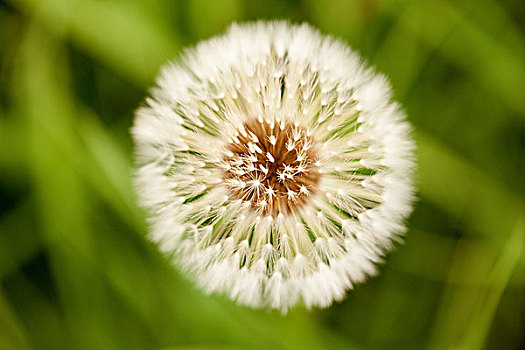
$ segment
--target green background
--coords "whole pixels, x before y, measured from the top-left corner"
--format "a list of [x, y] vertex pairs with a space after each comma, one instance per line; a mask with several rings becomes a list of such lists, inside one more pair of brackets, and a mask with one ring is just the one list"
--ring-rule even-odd
[[[279, 349], [525, 349], [525, 71], [525, 6], [521, 0], [425, 1], [219, 0], [122, 0], [0, 0], [0, 349], [233, 349], [256, 348]], [[146, 238], [145, 214], [137, 206], [131, 182], [133, 163], [130, 129], [134, 111], [143, 101], [162, 63], [178, 55], [182, 48], [222, 32], [232, 21], [281, 18], [309, 23], [344, 40], [392, 80], [396, 98], [404, 105], [418, 144], [418, 200], [405, 241], [389, 254], [380, 275], [348, 294], [346, 300], [323, 310], [294, 309], [284, 317], [278, 313], [240, 307], [220, 296], [207, 297], [174, 271]]]

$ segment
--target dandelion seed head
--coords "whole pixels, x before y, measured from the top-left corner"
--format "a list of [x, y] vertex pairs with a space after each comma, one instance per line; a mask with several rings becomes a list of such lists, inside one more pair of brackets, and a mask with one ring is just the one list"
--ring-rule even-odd
[[412, 179], [414, 142], [409, 138], [410, 127], [398, 105], [391, 100], [390, 86], [383, 77], [364, 65], [360, 57], [339, 41], [322, 35], [307, 25], [292, 25], [286, 22], [258, 22], [232, 26], [225, 34], [200, 43], [194, 48], [187, 50], [180, 60], [163, 68], [150, 98], [137, 112], [132, 132], [136, 142], [137, 164], [136, 186], [142, 205], [150, 210], [151, 236], [163, 252], [174, 253], [175, 263], [209, 293], [222, 293], [244, 305], [285, 310], [295, 305], [325, 307], [344, 297], [346, 291], [375, 273], [375, 267], [405, 229], [404, 221], [411, 211], [413, 196]]

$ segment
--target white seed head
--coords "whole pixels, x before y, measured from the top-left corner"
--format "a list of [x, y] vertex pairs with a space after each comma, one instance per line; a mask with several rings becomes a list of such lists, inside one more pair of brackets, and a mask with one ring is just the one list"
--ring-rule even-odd
[[410, 127], [398, 105], [391, 101], [390, 87], [385, 78], [363, 65], [361, 58], [341, 42], [320, 34], [307, 25], [294, 25], [284, 22], [259, 22], [231, 26], [227, 33], [203, 42], [185, 52], [180, 60], [163, 68], [146, 106], [138, 109], [132, 132], [135, 139], [138, 166], [136, 185], [142, 205], [149, 210], [152, 224], [150, 236], [165, 253], [174, 253], [176, 264], [206, 291], [224, 293], [241, 304], [285, 310], [297, 304], [324, 307], [343, 298], [346, 291], [375, 272], [375, 265], [405, 229], [404, 221], [411, 211], [413, 196], [412, 176], [414, 143], [409, 139]]

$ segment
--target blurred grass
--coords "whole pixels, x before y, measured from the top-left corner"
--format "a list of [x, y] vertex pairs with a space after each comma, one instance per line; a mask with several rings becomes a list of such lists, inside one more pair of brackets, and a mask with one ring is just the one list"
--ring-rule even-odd
[[[525, 344], [525, 268], [524, 249], [525, 187], [525, 36], [524, 5], [514, 1], [339, 1], [253, 1], [183, 0], [179, 1], [10, 0], [0, 5], [0, 85], [0, 349], [50, 348], [109, 349], [216, 349], [267, 348], [306, 349], [362, 348], [371, 349], [522, 348]], [[241, 308], [219, 296], [207, 297], [178, 275], [144, 237], [146, 230], [143, 213], [137, 208], [131, 184], [132, 148], [128, 132], [136, 106], [140, 105], [161, 64], [179, 53], [182, 46], [221, 32], [232, 21], [258, 18], [285, 18], [308, 21], [350, 43], [392, 80], [396, 96], [404, 105], [417, 131], [420, 198], [404, 245], [389, 256], [381, 275], [349, 294], [347, 300], [326, 310], [293, 310], [287, 315]]]

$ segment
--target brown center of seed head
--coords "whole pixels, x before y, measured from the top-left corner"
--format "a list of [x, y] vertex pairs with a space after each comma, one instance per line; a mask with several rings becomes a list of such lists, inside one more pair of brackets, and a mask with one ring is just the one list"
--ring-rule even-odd
[[290, 213], [305, 204], [316, 189], [320, 178], [319, 168], [317, 164], [318, 154], [312, 137], [308, 135], [305, 129], [290, 123], [278, 123], [272, 124], [255, 120], [244, 124], [239, 131], [237, 139], [227, 146], [228, 154], [224, 157], [228, 167], [223, 176], [224, 181], [237, 198], [248, 201], [252, 209], [265, 215], [274, 215]]

